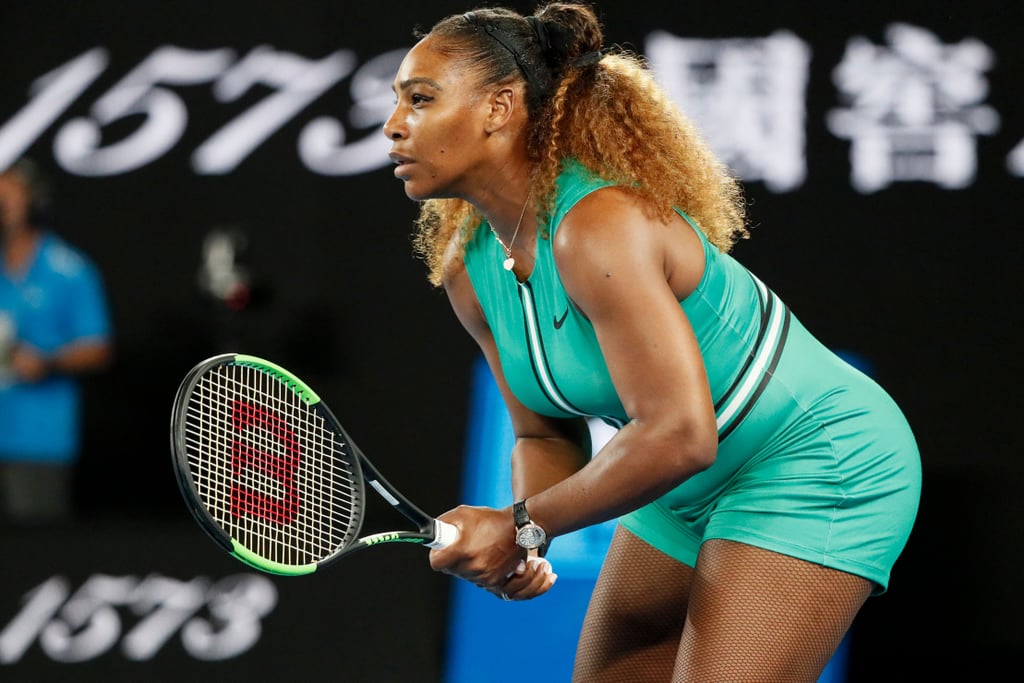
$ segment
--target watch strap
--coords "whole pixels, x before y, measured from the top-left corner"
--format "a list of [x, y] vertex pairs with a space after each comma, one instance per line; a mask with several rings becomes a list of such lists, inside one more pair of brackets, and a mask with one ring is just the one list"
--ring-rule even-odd
[[520, 500], [514, 503], [513, 508], [513, 514], [515, 526], [518, 529], [523, 527], [531, 521], [525, 505], [525, 498], [524, 500]]

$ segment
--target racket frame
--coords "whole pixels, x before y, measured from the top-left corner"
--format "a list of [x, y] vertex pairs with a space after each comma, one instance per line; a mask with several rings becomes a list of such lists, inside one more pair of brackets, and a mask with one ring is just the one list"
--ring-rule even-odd
[[[171, 413], [171, 450], [176, 480], [188, 509], [201, 528], [223, 549], [242, 562], [264, 572], [285, 576], [310, 574], [356, 551], [386, 543], [413, 543], [433, 548], [447, 547], [458, 538], [458, 528], [433, 518], [413, 503], [383, 476], [364, 454], [316, 392], [292, 373], [271, 361], [245, 354], [223, 353], [206, 359], [192, 368], [179, 385]], [[207, 511], [193, 478], [185, 436], [186, 415], [192, 394], [202, 378], [216, 368], [225, 365], [240, 365], [263, 372], [284, 384], [321, 417], [343, 447], [349, 451], [354, 493], [359, 502], [356, 518], [341, 544], [324, 557], [311, 563], [287, 564], [264, 557], [233, 538]], [[381, 532], [360, 536], [364, 520], [367, 483], [391, 506], [417, 527], [415, 531], [404, 529]]]

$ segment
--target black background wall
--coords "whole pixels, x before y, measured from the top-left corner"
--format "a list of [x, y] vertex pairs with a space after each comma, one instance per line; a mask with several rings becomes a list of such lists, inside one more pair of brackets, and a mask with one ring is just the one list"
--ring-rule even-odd
[[[104, 272], [117, 333], [118, 357], [112, 370], [87, 382], [85, 447], [76, 486], [82, 520], [75, 529], [49, 529], [51, 544], [15, 529], [0, 538], [0, 628], [22, 608], [24, 596], [47, 576], [63, 572], [79, 583], [96, 573], [230, 574], [236, 568], [193, 530], [173, 484], [166, 443], [168, 411], [178, 380], [194, 361], [233, 348], [276, 359], [317, 387], [366, 450], [399, 486], [430, 511], [457, 505], [469, 381], [475, 349], [410, 252], [409, 237], [416, 211], [383, 159], [387, 146], [373, 112], [388, 114], [394, 54], [413, 45], [412, 29], [471, 6], [456, 2], [270, 3], [180, 1], [175, 3], [59, 2], [48, 0], [0, 7], [0, 158], [31, 154], [51, 176], [57, 230], [90, 254]], [[599, 6], [609, 40], [642, 50], [653, 30], [698, 39], [759, 38], [787, 30], [810, 49], [802, 126], [807, 177], [782, 192], [755, 178], [746, 183], [754, 234], [734, 252], [769, 284], [825, 343], [868, 358], [875, 376], [901, 402], [920, 440], [926, 481], [919, 522], [886, 596], [871, 601], [857, 622], [851, 653], [850, 681], [919, 680], [925, 671], [957, 680], [1016, 663], [1022, 649], [1020, 560], [1024, 526], [1020, 491], [1024, 475], [1017, 432], [1021, 297], [1018, 290], [1024, 174], [1012, 155], [1024, 139], [1020, 2], [800, 3], [606, 2]], [[887, 27], [899, 23], [921, 27], [946, 45], [984, 44], [993, 61], [974, 70], [988, 89], [972, 100], [997, 114], [997, 123], [972, 134], [977, 171], [961, 188], [899, 179], [868, 193], [851, 183], [851, 142], [830, 128], [830, 111], [847, 106], [833, 73], [856, 37], [884, 47]], [[430, 572], [418, 551], [401, 546], [367, 553], [302, 587], [278, 580], [280, 604], [330, 604], [297, 627], [338, 648], [310, 647], [305, 672], [336, 671], [347, 650], [362, 653], [341, 680], [438, 680], [447, 582]], [[181, 135], [134, 168], [105, 167], [86, 139], [74, 135], [83, 118], [104, 116], [95, 106], [162, 45], [206, 57], [206, 80], [158, 84], [173, 101], [161, 112], [183, 115]], [[302, 105], [261, 134], [237, 163], [197, 168], [193, 152], [251, 112], [273, 113], [266, 102], [284, 90], [301, 98], [294, 76], [232, 94], [212, 88], [211, 81], [263, 45], [281, 69], [301, 58], [335, 74]], [[251, 275], [254, 296], [246, 307], [233, 311], [199, 286], [203, 239], [221, 228], [245, 236], [239, 259]], [[180, 651], [161, 652], [150, 661], [126, 663], [111, 651], [87, 665], [103, 680], [170, 677], [169, 660], [190, 676]], [[130, 112], [100, 127], [100, 147], [136, 139], [152, 119]], [[0, 666], [0, 674], [44, 680], [52, 660], [32, 645], [22, 660]], [[283, 633], [280, 613], [255, 651], [240, 659], [263, 671], [274, 658], [270, 633]], [[370, 581], [381, 596], [354, 598], [350, 581]], [[392, 649], [411, 632], [423, 634], [410, 651]], [[344, 129], [344, 142], [330, 139], [325, 117]], [[90, 77], [54, 71], [67, 64], [92, 73]], [[949, 84], [957, 75], [938, 71], [937, 82]], [[122, 545], [109, 561], [97, 550]], [[154, 538], [180, 550], [168, 554]]]

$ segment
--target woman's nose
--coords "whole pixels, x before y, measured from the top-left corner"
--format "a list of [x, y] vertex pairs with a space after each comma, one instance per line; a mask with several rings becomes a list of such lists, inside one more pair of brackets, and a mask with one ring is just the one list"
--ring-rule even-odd
[[396, 110], [385, 123], [383, 127], [383, 132], [389, 139], [396, 140], [400, 139], [404, 137], [404, 128], [399, 123], [397, 116], [398, 112]]

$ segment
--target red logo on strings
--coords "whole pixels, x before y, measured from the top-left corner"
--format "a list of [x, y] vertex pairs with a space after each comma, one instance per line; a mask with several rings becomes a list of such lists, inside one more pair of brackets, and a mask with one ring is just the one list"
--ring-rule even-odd
[[[285, 420], [266, 408], [243, 400], [235, 400], [232, 407], [232, 423], [237, 437], [232, 443], [232, 467], [231, 514], [237, 517], [253, 517], [280, 525], [291, 525], [297, 516], [300, 504], [295, 478], [301, 457], [297, 436]], [[253, 445], [262, 442], [261, 438], [240, 439], [243, 433], [259, 430], [281, 447], [278, 452], [267, 452]], [[257, 488], [245, 483], [266, 482]]]

